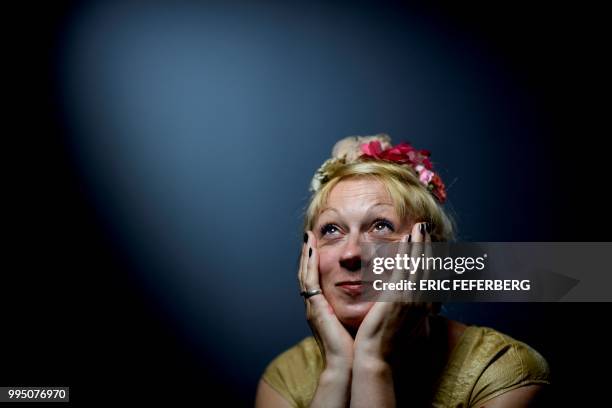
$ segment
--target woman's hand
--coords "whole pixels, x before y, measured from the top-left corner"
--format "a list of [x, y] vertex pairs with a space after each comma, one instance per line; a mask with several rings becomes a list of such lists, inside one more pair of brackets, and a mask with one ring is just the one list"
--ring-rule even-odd
[[[360, 326], [356, 335], [354, 345], [354, 355], [351, 390], [351, 407], [393, 407], [397, 405], [394, 386], [392, 357], [402, 353], [406, 347], [407, 343], [398, 341], [403, 335], [414, 336], [419, 329], [423, 328], [427, 329], [427, 320], [428, 308], [426, 303], [420, 302], [414, 298], [411, 291], [403, 290], [399, 299], [393, 297], [393, 301], [377, 302], [370, 309]], [[426, 230], [425, 223], [417, 223], [413, 228], [412, 233], [401, 240], [398, 252], [403, 255], [410, 248], [412, 257], [419, 256], [425, 248], [425, 255], [429, 257], [428, 244], [431, 240]], [[402, 278], [407, 278], [406, 270], [394, 269], [389, 282], [400, 282]], [[410, 276], [412, 281], [423, 277], [423, 271], [418, 271]]]
[[[376, 302], [368, 312], [361, 325], [355, 338], [355, 361], [366, 362], [368, 366], [388, 363], [394, 354], [394, 345], [400, 336], [414, 337], [422, 334], [428, 330], [427, 319], [431, 304], [420, 301], [417, 297], [418, 292], [404, 290], [398, 293], [399, 299], [393, 294], [393, 301]], [[402, 255], [409, 250], [411, 258], [419, 258], [422, 252], [427, 257], [431, 255], [431, 238], [427, 230], [426, 223], [416, 223], [413, 227], [410, 235], [403, 238], [400, 243], [398, 252]], [[422, 268], [411, 275], [405, 269], [395, 269], [392, 273], [389, 282], [398, 282], [404, 279], [408, 279], [418, 284], [418, 279], [426, 279], [428, 271]]]
[[[303, 299], [305, 300], [307, 320], [324, 357], [326, 369], [341, 370], [351, 370], [353, 358], [353, 338], [338, 319], [323, 293]], [[320, 289], [317, 244], [316, 238], [311, 231], [306, 231], [305, 241], [303, 245], [299, 272], [298, 277], [301, 291]]]
[[[307, 320], [322, 353], [325, 363], [325, 367], [319, 378], [316, 391], [309, 407], [346, 407], [350, 400], [350, 390], [353, 360], [353, 339], [338, 319], [323, 292], [306, 298], [305, 299]], [[305, 236], [298, 276], [301, 291], [320, 289], [319, 276], [319, 263], [316, 238], [312, 232], [308, 231]]]

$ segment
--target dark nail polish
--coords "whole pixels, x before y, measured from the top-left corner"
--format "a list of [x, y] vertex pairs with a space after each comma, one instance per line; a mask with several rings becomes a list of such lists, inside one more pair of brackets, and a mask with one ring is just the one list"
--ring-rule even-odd
[[431, 234], [431, 232], [433, 228], [432, 224], [428, 222], [427, 221], [426, 226], [427, 233]]
[[308, 240], [308, 234], [306, 233], [305, 232], [303, 238], [305, 244]]
[[309, 248], [309, 259], [311, 257], [312, 253], [312, 248], [313, 247]]
[[411, 242], [411, 234], [409, 234], [407, 242]]
[[425, 223], [421, 223], [419, 229], [419, 230], [421, 234], [421, 235], [425, 235], [426, 231]]

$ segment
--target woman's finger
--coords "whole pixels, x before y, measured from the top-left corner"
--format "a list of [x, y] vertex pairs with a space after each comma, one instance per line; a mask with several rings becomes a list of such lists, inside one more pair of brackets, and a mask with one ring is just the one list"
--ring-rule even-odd
[[[316, 239], [312, 233], [309, 233], [309, 241], [308, 248], [306, 251], [306, 269], [305, 286], [306, 290], [322, 290], [320, 283], [319, 270], [319, 256]], [[309, 303], [320, 310], [328, 308], [328, 303], [323, 293], [315, 295], [308, 298]]]
[[298, 279], [300, 287], [300, 291], [305, 291], [305, 281], [306, 275], [308, 244], [310, 237], [307, 230], [304, 234], [304, 242], [302, 245], [302, 250], [300, 260], [300, 265], [298, 271]]
[[[412, 244], [410, 250], [410, 257], [416, 261], [417, 259], [421, 258], [421, 254], [423, 253], [423, 243], [425, 239], [425, 231], [424, 223], [416, 223], [413, 227], [411, 232]], [[421, 268], [421, 264], [419, 262], [419, 268], [410, 271], [410, 281], [416, 283], [418, 288], [418, 281], [422, 272]]]
[[[428, 230], [428, 226], [425, 227], [424, 244], [424, 260], [426, 263], [428, 259], [432, 258], [433, 251], [432, 246], [431, 236]], [[425, 264], [422, 270], [420, 280], [428, 280], [432, 277], [433, 273], [432, 274], [432, 269], [428, 267], [430, 265]], [[424, 302], [427, 297], [429, 297], [429, 292], [420, 293], [419, 300], [420, 302]]]
[[[402, 237], [398, 244], [397, 252], [402, 258], [403, 255], [408, 253], [410, 246], [410, 234], [409, 234]], [[389, 282], [400, 282], [404, 278], [406, 271], [404, 268], [399, 267], [397, 264], [392, 273]]]
[[[426, 229], [424, 239], [424, 250], [425, 260], [426, 260], [432, 257], [433, 250], [432, 246], [432, 242], [430, 233], [428, 232], [426, 227]], [[432, 272], [430, 268], [424, 267], [423, 271], [423, 275], [421, 279], [428, 279], [432, 276]]]
[[316, 239], [312, 233], [308, 232], [309, 235], [307, 247], [305, 250], [305, 276], [304, 281], [306, 290], [311, 290], [320, 288], [319, 280], [318, 261], [318, 252], [316, 246]]
[[[411, 233], [402, 237], [399, 244], [398, 249], [398, 254], [402, 257], [409, 254], [411, 246]], [[409, 273], [406, 269], [397, 267], [396, 268], [393, 273], [391, 280], [393, 282], [400, 282], [406, 278]], [[406, 289], [399, 292], [399, 301], [404, 302], [411, 302], [411, 291]]]

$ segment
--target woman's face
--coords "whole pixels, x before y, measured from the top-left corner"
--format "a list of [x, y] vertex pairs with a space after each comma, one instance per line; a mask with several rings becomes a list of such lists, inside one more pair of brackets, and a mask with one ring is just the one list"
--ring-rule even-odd
[[324, 294], [342, 323], [354, 329], [358, 328], [373, 303], [359, 298], [366, 285], [358, 283], [362, 280], [361, 264], [362, 256], [360, 242], [388, 242], [397, 241], [410, 232], [414, 223], [410, 220], [400, 220], [390, 196], [381, 181], [361, 178], [341, 181], [330, 191], [327, 202], [315, 223], [313, 232], [317, 238], [317, 244], [319, 255], [320, 284]]

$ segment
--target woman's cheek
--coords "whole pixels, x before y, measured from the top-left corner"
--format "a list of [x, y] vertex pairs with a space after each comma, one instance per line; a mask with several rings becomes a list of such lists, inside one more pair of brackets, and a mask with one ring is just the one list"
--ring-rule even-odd
[[323, 248], [319, 250], [319, 269], [321, 282], [322, 286], [326, 284], [330, 276], [329, 276], [332, 270], [333, 266], [332, 255], [328, 249]]

